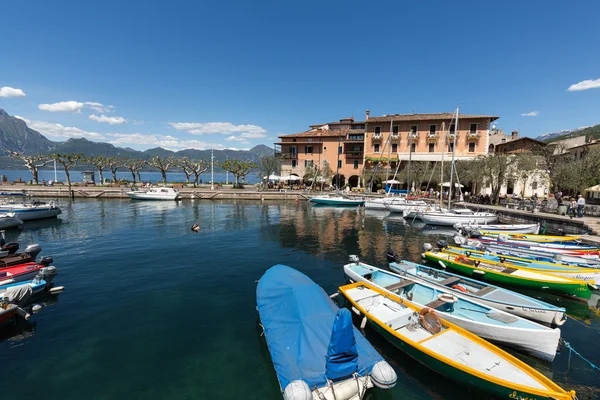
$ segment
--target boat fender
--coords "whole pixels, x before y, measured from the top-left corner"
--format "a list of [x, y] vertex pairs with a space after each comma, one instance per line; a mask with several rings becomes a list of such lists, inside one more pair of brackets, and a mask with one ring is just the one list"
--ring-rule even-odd
[[294, 380], [288, 384], [284, 390], [283, 396], [284, 400], [312, 400], [312, 393], [307, 383], [302, 380]]
[[439, 298], [437, 299], [446, 303], [454, 303], [458, 302], [458, 298], [455, 296], [451, 294], [447, 293], [440, 293], [437, 298]]
[[431, 308], [425, 307], [420, 311], [419, 316], [419, 321], [422, 327], [429, 332], [433, 334], [437, 334], [441, 331], [442, 327], [440, 319], [437, 313]]
[[58, 286], [50, 289], [50, 293], [53, 294], [62, 293], [60, 292], [64, 291], [64, 286]]
[[29, 320], [31, 316], [31, 315], [21, 308], [19, 306], [17, 309], [17, 315], [18, 315], [26, 320]]
[[387, 361], [381, 360], [374, 365], [371, 374], [371, 379], [374, 385], [380, 388], [384, 389], [388, 389], [394, 387], [397, 381], [397, 375], [393, 369]]
[[365, 316], [362, 320], [360, 325], [360, 329], [363, 330], [365, 329], [367, 322], [367, 317]]
[[36, 304], [32, 306], [32, 312], [35, 313], [39, 312], [42, 308], [42, 306], [38, 304]]
[[457, 284], [455, 285], [453, 285], [452, 288], [461, 292], [469, 294], [467, 293], [469, 293], [467, 289], [462, 286], [461, 286]]
[[559, 313], [557, 312], [554, 317], [553, 320], [553, 325], [557, 327], [561, 326], [566, 322], [567, 318], [567, 314], [565, 313]]
[[503, 234], [499, 234], [497, 238], [497, 241], [500, 242], [507, 242], [509, 238], [508, 237], [507, 235]]
[[442, 261], [438, 261], [440, 265], [443, 269], [446, 269], [446, 266]]
[[485, 275], [485, 271], [479, 270], [474, 270], [473, 273], [481, 275]]
[[590, 289], [593, 290], [598, 290], [598, 286], [592, 281], [593, 282], [587, 282]]
[[456, 245], [463, 245], [467, 244], [467, 239], [464, 238], [464, 237], [457, 235], [456, 234], [453, 238], [454, 241]]
[[353, 306], [352, 305], [352, 310], [356, 315], [360, 316], [360, 311], [356, 308]]

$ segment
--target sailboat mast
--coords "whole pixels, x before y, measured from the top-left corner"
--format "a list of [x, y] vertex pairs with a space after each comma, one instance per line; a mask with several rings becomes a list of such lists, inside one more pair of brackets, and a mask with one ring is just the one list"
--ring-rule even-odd
[[448, 200], [448, 209], [450, 210], [451, 206], [452, 190], [453, 184], [453, 180], [455, 161], [455, 156], [456, 146], [458, 131], [458, 120], [459, 110], [458, 106], [456, 110], [455, 127], [455, 132], [453, 146], [450, 177], [449, 197]]
[[443, 206], [443, 181], [444, 159], [444, 153], [445, 147], [448, 141], [448, 136], [450, 127], [450, 123], [444, 140], [442, 143], [441, 165], [440, 176], [440, 196], [439, 200], [440, 208], [444, 207]]

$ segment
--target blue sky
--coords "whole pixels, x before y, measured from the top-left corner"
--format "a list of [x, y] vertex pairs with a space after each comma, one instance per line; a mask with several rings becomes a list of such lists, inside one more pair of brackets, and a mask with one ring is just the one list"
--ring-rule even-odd
[[311, 1], [228, 1], [210, 2], [102, 1], [28, 1], [2, 2], [0, 74], [0, 107], [27, 120], [31, 126], [55, 141], [78, 136], [141, 150], [159, 146], [176, 150], [184, 148], [249, 148], [260, 143], [271, 144], [279, 134], [301, 132], [311, 125], [352, 115], [363, 120], [367, 108], [372, 114], [448, 112], [459, 106], [464, 113], [500, 115], [497, 125], [507, 131], [516, 129], [527, 136], [600, 123], [600, 30], [596, 27], [600, 8], [599, 1], [431, 1], [395, 2]]

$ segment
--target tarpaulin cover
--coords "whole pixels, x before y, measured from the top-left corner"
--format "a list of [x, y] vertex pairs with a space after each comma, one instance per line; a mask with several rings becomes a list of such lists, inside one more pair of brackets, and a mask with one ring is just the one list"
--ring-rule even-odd
[[[312, 388], [327, 385], [327, 379], [334, 380], [342, 378], [345, 372], [353, 373], [356, 364], [356, 372], [362, 376], [370, 373], [374, 365], [383, 359], [357, 329], [352, 326], [355, 342], [354, 349], [343, 329], [348, 329], [349, 319], [342, 313], [339, 318], [338, 325], [334, 333], [334, 323], [339, 308], [320, 287], [304, 274], [284, 265], [276, 265], [268, 270], [259, 281], [257, 288], [257, 300], [258, 310], [271, 356], [282, 391], [292, 381], [302, 379]], [[352, 357], [353, 351], [359, 358]], [[334, 350], [341, 350], [338, 355]]]

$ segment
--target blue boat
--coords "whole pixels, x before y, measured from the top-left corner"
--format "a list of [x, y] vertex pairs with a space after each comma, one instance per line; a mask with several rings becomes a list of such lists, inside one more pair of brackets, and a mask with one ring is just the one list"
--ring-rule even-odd
[[28, 285], [30, 286], [33, 294], [39, 293], [45, 289], [47, 285], [47, 282], [40, 278], [36, 277], [30, 281], [11, 283], [13, 284], [0, 285], [0, 299], [8, 289]]
[[409, 190], [403, 189], [405, 190], [398, 189], [394, 189], [389, 185], [386, 184], [385, 187], [385, 192], [393, 194], [409, 194]]
[[397, 376], [391, 367], [353, 325], [351, 313], [346, 309], [340, 309], [318, 285], [305, 275], [298, 271], [283, 265], [276, 265], [269, 269], [260, 280], [257, 287], [257, 307], [267, 344], [277, 375], [284, 400], [312, 400], [313, 396], [318, 399], [361, 399], [368, 388], [375, 386], [383, 388], [391, 388], [396, 384]]
[[364, 199], [360, 199], [347, 197], [343, 195], [320, 195], [318, 196], [310, 197], [309, 201], [317, 205], [340, 206], [351, 206], [355, 207], [364, 205], [365, 202]]

